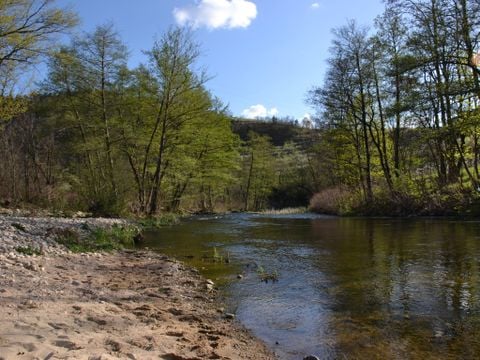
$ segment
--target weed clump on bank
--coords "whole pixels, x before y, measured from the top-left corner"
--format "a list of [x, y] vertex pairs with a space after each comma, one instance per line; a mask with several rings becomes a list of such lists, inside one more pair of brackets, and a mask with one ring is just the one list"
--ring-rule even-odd
[[143, 229], [148, 230], [154, 230], [166, 226], [175, 225], [179, 223], [179, 215], [172, 213], [164, 213], [164, 214], [154, 217], [142, 218], [137, 220], [137, 222]]
[[257, 274], [259, 275], [261, 281], [267, 283], [270, 281], [274, 283], [278, 281], [279, 280], [279, 276], [277, 271], [275, 270], [271, 272], [266, 271], [263, 266], [260, 265], [257, 270]]
[[30, 246], [25, 246], [23, 247], [16, 247], [15, 250], [17, 252], [24, 255], [31, 256], [38, 256], [42, 254], [42, 253], [40, 250]]
[[85, 236], [75, 229], [69, 228], [54, 229], [53, 234], [57, 243], [63, 245], [72, 252], [78, 253], [99, 252], [119, 250], [126, 248], [132, 248], [134, 245], [134, 239], [140, 232], [136, 226], [117, 226], [115, 225], [109, 228], [100, 228], [102, 227], [90, 228], [86, 227], [82, 230], [87, 231], [87, 235]]

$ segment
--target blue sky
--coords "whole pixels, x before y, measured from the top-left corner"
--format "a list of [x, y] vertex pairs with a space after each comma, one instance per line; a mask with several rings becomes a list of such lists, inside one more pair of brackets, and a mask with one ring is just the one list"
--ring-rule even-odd
[[331, 29], [345, 24], [348, 19], [356, 19], [360, 24], [371, 25], [374, 18], [383, 11], [381, 0], [135, 0], [57, 0], [58, 5], [70, 6], [79, 13], [82, 21], [80, 30], [91, 31], [95, 26], [109, 21], [113, 23], [131, 51], [130, 64], [134, 66], [145, 60], [142, 51], [151, 48], [153, 41], [172, 25], [187, 24], [196, 27], [196, 39], [200, 42], [203, 51], [200, 64], [207, 67], [209, 74], [214, 76], [207, 86], [228, 105], [233, 115], [273, 115], [300, 118], [312, 111], [305, 102], [306, 93], [312, 86], [321, 84], [331, 39]]

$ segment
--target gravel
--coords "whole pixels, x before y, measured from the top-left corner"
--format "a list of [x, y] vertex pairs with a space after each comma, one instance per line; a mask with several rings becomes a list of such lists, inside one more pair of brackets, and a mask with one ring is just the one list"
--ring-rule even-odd
[[55, 239], [59, 231], [67, 229], [74, 230], [82, 237], [89, 234], [89, 229], [101, 227], [102, 228], [108, 228], [114, 225], [125, 225], [130, 222], [124, 219], [90, 218], [66, 218], [44, 217], [34, 217], [7, 215], [0, 215], [0, 254], [7, 254], [11, 257], [23, 256], [15, 251], [18, 248], [28, 248], [33, 249], [43, 254], [64, 254], [70, 252], [62, 245], [57, 243]]

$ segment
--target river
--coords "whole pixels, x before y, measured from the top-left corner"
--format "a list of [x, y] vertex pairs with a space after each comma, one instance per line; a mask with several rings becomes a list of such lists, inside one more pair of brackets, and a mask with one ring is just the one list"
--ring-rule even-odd
[[[195, 217], [148, 235], [146, 246], [176, 257], [198, 268], [207, 277], [218, 283], [229, 308], [246, 327], [263, 340], [283, 359], [300, 359], [309, 354], [325, 359], [480, 359], [480, 221], [465, 221], [442, 219], [381, 219], [341, 218], [307, 214], [301, 215], [278, 215], [232, 214], [221, 216]], [[261, 282], [262, 274], [274, 274], [279, 281]]]

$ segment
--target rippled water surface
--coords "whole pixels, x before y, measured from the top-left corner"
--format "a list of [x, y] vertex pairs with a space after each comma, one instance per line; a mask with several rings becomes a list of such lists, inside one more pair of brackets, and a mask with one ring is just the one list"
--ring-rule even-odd
[[[245, 214], [233, 214], [219, 217], [197, 217], [148, 235], [146, 245], [181, 259], [199, 268], [208, 277], [220, 284], [230, 306], [243, 324], [264, 341], [283, 359], [300, 359], [310, 354], [326, 359], [480, 359], [480, 222], [427, 219], [394, 220], [390, 219], [349, 219], [309, 215], [287, 216], [269, 216]], [[277, 273], [278, 282], [261, 283], [259, 272]], [[244, 274], [244, 279], [237, 280], [236, 274]]]

